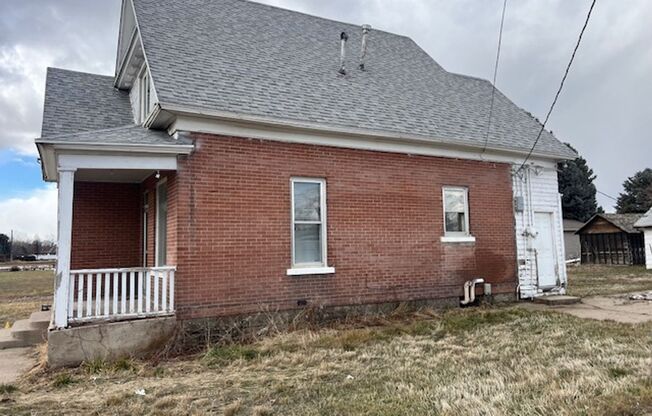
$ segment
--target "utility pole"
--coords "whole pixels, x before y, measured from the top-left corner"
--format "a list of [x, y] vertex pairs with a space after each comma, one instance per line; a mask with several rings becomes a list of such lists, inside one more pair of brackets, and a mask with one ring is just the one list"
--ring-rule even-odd
[[10, 233], [10, 245], [9, 249], [10, 253], [9, 252], [10, 262], [14, 261], [13, 260], [13, 239], [14, 233], [13, 228]]

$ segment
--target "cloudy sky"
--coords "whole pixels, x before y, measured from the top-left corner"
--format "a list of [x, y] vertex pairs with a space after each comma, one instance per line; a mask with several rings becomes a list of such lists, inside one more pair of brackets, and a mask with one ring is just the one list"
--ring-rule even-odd
[[[51, 66], [103, 74], [114, 74], [120, 0], [3, 0], [0, 4], [0, 184], [0, 233], [14, 228], [19, 235], [53, 237], [56, 232], [56, 189], [41, 181], [33, 139], [39, 137], [46, 67]], [[558, 138], [572, 144], [588, 161], [597, 175], [597, 189], [614, 196], [620, 192], [622, 181], [636, 171], [652, 165], [652, 138], [647, 126], [652, 113], [652, 0], [598, 0], [592, 19], [561, 98], [548, 124]], [[367, 23], [377, 28], [410, 36], [436, 60], [450, 71], [492, 79], [502, 0], [266, 0], [262, 1], [267, 3], [355, 24]], [[589, 6], [591, 0], [508, 0], [501, 59], [497, 87], [518, 105], [542, 119], [555, 93]], [[614, 201], [599, 195], [599, 202], [609, 211]]]

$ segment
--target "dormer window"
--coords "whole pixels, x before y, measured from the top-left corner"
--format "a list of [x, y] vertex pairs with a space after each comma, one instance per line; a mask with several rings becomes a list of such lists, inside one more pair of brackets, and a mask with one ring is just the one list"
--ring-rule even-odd
[[151, 90], [149, 77], [146, 65], [144, 66], [139, 76], [139, 101], [140, 105], [139, 112], [139, 119], [142, 124], [146, 119], [152, 109]]

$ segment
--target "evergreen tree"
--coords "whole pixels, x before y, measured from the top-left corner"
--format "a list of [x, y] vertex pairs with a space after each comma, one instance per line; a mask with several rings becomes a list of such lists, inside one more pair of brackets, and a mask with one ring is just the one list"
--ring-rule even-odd
[[623, 184], [624, 192], [620, 193], [617, 201], [616, 208], [618, 213], [644, 213], [652, 207], [652, 169], [648, 168], [638, 172], [633, 176], [628, 178]]
[[9, 259], [10, 255], [11, 246], [9, 237], [7, 235], [0, 233], [0, 261], [7, 260]]
[[[559, 170], [558, 179], [559, 191], [562, 195], [562, 208], [564, 218], [585, 222], [598, 211], [596, 196], [596, 188], [593, 183], [596, 177], [584, 158], [580, 156], [572, 161], [559, 164]], [[568, 143], [567, 145], [572, 148]]]

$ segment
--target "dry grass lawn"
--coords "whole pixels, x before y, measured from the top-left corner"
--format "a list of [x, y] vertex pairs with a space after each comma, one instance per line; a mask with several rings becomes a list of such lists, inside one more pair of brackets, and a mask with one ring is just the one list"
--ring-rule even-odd
[[0, 414], [140, 414], [147, 415], [206, 414], [229, 415], [492, 415], [642, 415], [652, 413], [652, 325], [631, 325], [585, 320], [547, 312], [534, 312], [507, 306], [423, 313], [373, 322], [374, 326], [359, 327], [349, 326], [312, 331], [302, 330], [265, 338], [255, 343], [215, 347], [200, 355], [157, 363], [131, 360], [110, 364], [92, 362], [77, 369], [56, 371], [38, 370], [28, 376], [0, 401]]
[[[76, 369], [58, 370], [36, 369], [14, 386], [0, 386], [0, 414], [22, 415], [86, 414], [93, 415], [141, 414], [146, 415], [210, 414], [221, 415], [621, 415], [652, 415], [652, 323], [634, 325], [582, 319], [550, 312], [537, 312], [506, 305], [420, 313], [359, 321], [316, 330], [299, 330], [266, 337], [252, 343], [214, 346], [197, 355], [159, 361], [125, 360], [114, 363], [90, 362]], [[650, 289], [649, 274], [641, 269], [582, 267], [570, 271], [570, 286], [572, 294], [601, 294]], [[34, 282], [0, 274], [0, 296], [22, 299], [50, 294], [51, 276], [32, 274]]]
[[588, 296], [616, 294], [631, 292], [652, 290], [652, 270], [647, 270], [642, 266], [611, 266], [589, 265], [583, 265], [575, 267], [568, 268], [569, 290], [569, 294], [582, 297]]
[[54, 281], [54, 273], [51, 271], [22, 271], [20, 272], [0, 272], [0, 324], [3, 328], [6, 322], [12, 323], [17, 320], [28, 318], [31, 313], [40, 309], [40, 305], [44, 303], [52, 303], [52, 297]]

